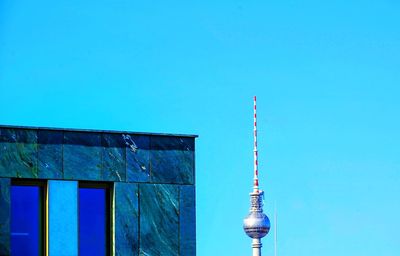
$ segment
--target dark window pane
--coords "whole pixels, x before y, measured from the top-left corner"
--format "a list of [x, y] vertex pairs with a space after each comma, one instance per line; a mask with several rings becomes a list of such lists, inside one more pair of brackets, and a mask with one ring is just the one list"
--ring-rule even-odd
[[41, 254], [42, 242], [41, 238], [42, 216], [41, 209], [42, 205], [41, 200], [41, 188], [38, 186], [12, 186], [11, 189], [11, 255], [16, 256], [26, 256], [28, 255], [33, 256]]
[[98, 256], [107, 255], [107, 220], [108, 216], [107, 209], [107, 190], [103, 188], [79, 188], [79, 248], [80, 256], [85, 256], [94, 255]]

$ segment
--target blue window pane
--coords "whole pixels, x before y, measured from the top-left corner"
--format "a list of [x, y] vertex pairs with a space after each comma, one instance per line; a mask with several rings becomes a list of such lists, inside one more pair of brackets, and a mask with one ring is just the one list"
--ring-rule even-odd
[[79, 248], [80, 256], [97, 255], [95, 256], [107, 255], [107, 220], [108, 216], [107, 211], [107, 190], [103, 188], [79, 188]]
[[11, 189], [11, 255], [16, 256], [24, 256], [29, 255], [33, 256], [40, 255], [42, 247], [41, 233], [42, 221], [41, 222], [42, 215], [41, 188], [38, 186], [12, 186]]

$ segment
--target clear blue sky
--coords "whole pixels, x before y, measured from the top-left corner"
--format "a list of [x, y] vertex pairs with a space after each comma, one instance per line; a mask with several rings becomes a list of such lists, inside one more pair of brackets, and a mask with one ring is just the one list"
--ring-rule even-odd
[[[400, 86], [400, 2], [395, 0], [331, 1], [304, 0], [270, 1], [204, 1], [64, 0], [2, 0], [0, 4], [0, 124], [200, 134], [197, 144], [197, 229], [198, 255], [250, 255], [250, 241], [242, 231], [242, 219], [248, 212], [252, 173], [252, 95], [258, 95], [261, 187], [266, 191], [266, 212], [272, 217], [275, 202], [279, 213], [279, 255], [302, 255], [397, 256], [400, 251]], [[273, 255], [272, 233], [264, 240], [264, 255]]]

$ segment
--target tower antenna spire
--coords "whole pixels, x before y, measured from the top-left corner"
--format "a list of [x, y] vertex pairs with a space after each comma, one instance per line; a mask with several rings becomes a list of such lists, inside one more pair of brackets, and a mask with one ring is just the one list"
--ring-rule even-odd
[[258, 171], [258, 158], [257, 139], [257, 113], [256, 96], [254, 96], [254, 135], [253, 133], [254, 141], [254, 180], [253, 189], [254, 193], [258, 193], [259, 191]]
[[244, 230], [248, 236], [252, 238], [252, 256], [261, 256], [261, 246], [262, 248], [261, 238], [267, 235], [270, 229], [270, 222], [267, 216], [263, 212], [263, 200], [264, 192], [259, 189], [258, 172], [258, 160], [257, 137], [257, 117], [256, 96], [254, 96], [254, 161], [254, 170], [253, 187], [253, 191], [250, 195], [251, 205], [250, 212], [244, 220], [243, 225]]

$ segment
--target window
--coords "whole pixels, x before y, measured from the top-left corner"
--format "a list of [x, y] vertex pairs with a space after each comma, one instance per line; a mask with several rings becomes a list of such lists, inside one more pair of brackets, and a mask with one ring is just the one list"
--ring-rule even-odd
[[45, 183], [28, 181], [13, 181], [11, 188], [11, 255], [16, 256], [24, 256], [28, 255], [35, 256], [43, 255], [45, 244], [45, 213], [44, 195], [45, 191]]
[[[64, 197], [71, 194], [57, 194], [56, 188], [63, 188], [63, 192], [72, 181], [49, 181], [49, 223], [50, 237], [50, 252], [56, 253], [63, 241], [69, 241], [74, 238], [78, 240], [75, 244], [80, 256], [87, 256], [91, 255], [102, 256], [107, 256], [111, 255], [110, 247], [111, 235], [111, 210], [111, 187], [106, 184], [79, 182], [78, 199], [76, 194], [71, 196], [78, 200], [78, 212], [75, 207], [75, 213], [69, 213], [67, 217], [78, 220], [79, 225], [74, 226], [80, 229], [72, 232], [69, 240], [64, 237], [62, 241], [58, 241], [60, 236], [57, 232], [68, 232], [65, 229], [59, 230], [59, 223], [65, 223], [65, 218], [60, 219], [61, 213], [66, 212], [56, 205], [65, 204]], [[47, 188], [46, 181], [20, 180], [12, 180], [11, 193], [11, 256], [38, 256], [45, 255], [46, 247], [46, 200], [45, 202]], [[72, 191], [77, 191], [77, 183]], [[74, 208], [68, 204], [67, 209]], [[65, 248], [65, 244], [61, 249]]]
[[104, 256], [109, 255], [110, 227], [110, 215], [109, 211], [110, 205], [110, 190], [107, 185], [87, 183], [80, 183], [79, 192], [79, 256], [93, 255]]

